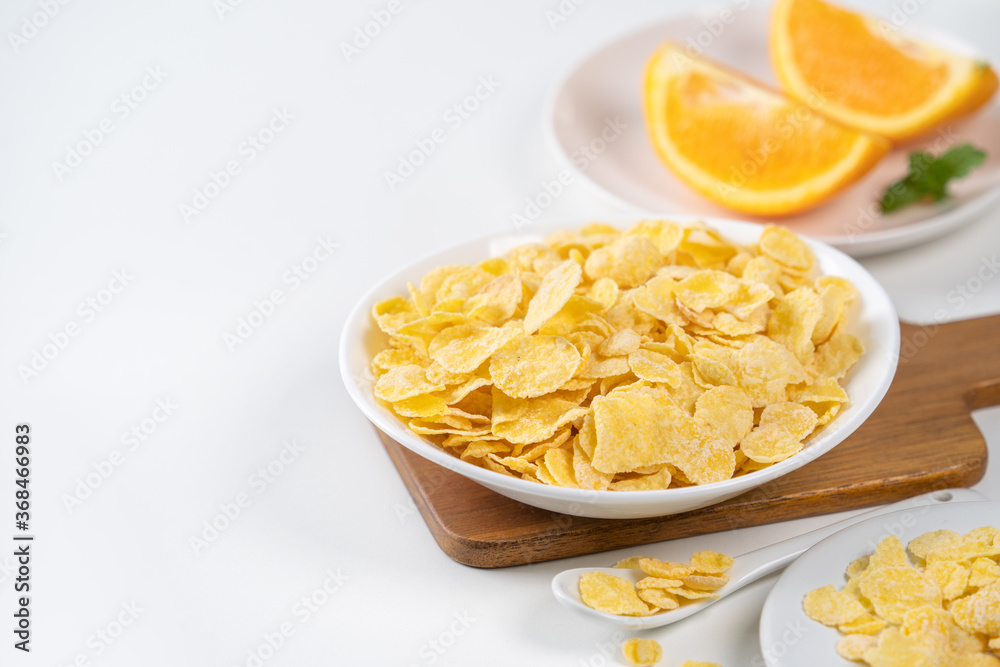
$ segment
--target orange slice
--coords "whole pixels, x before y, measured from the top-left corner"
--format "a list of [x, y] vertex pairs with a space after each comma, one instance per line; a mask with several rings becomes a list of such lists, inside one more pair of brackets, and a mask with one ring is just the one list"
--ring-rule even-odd
[[644, 107], [647, 127], [658, 156], [679, 178], [711, 200], [738, 211], [760, 215], [788, 215], [816, 205], [861, 177], [890, 149], [885, 138], [841, 126], [807, 107], [706, 59], [692, 59], [678, 46], [667, 42], [647, 64], [644, 88]]
[[825, 114], [844, 124], [887, 136], [894, 141], [903, 141], [922, 134], [943, 123], [973, 111], [987, 101], [997, 89], [997, 76], [987, 64], [953, 54], [932, 45], [903, 37], [892, 23], [835, 7], [818, 0], [777, 0], [772, 15], [770, 46], [773, 65], [787, 93], [801, 100], [818, 100], [814, 106]]

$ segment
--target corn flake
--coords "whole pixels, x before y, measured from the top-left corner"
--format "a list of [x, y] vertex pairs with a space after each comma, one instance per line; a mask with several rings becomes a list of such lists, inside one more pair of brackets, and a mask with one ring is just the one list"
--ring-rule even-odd
[[551, 448], [545, 452], [543, 460], [538, 465], [539, 470], [544, 466], [553, 481], [546, 482], [554, 485], [575, 488], [579, 486], [576, 482], [573, 463], [573, 453], [564, 449], [556, 448]]
[[[660, 589], [684, 587], [685, 583], [679, 579], [675, 579], [652, 577], [647, 576], [636, 583], [636, 588], [640, 590], [651, 588], [656, 588]], [[627, 559], [627, 562], [632, 563], [642, 559], [644, 557], [638, 557], [635, 559]], [[633, 569], [639, 566], [635, 565]]]
[[802, 449], [802, 440], [813, 431], [818, 420], [814, 412], [802, 405], [790, 402], [771, 403], [763, 409], [760, 419], [760, 424], [741, 441], [741, 449], [747, 457], [759, 463], [772, 463], [784, 460]]
[[587, 411], [575, 402], [568, 400], [556, 393], [533, 399], [519, 399], [508, 396], [494, 386], [493, 394], [492, 434], [505, 438], [513, 444], [529, 444], [543, 441], [553, 436], [559, 428], [583, 416]]
[[709, 267], [725, 263], [739, 252], [737, 248], [723, 239], [714, 231], [705, 225], [691, 227], [685, 230], [683, 240], [677, 245], [677, 250], [690, 256], [696, 265], [700, 267]]
[[377, 398], [388, 402], [395, 403], [424, 394], [444, 389], [443, 385], [433, 383], [427, 380], [425, 372], [421, 366], [414, 364], [410, 364], [393, 368], [378, 378], [374, 391]]
[[820, 375], [836, 379], [843, 378], [864, 352], [864, 347], [860, 340], [851, 334], [841, 333], [835, 333], [828, 341], [817, 347], [811, 364], [813, 371]]
[[421, 394], [392, 403], [392, 410], [402, 417], [415, 417], [427, 419], [445, 415], [449, 413], [449, 406], [444, 400], [431, 394]]
[[595, 468], [604, 472], [629, 472], [643, 466], [670, 463], [678, 457], [680, 450], [690, 447], [697, 436], [694, 422], [673, 405], [663, 405], [653, 395], [636, 392], [626, 392], [613, 396], [598, 396], [592, 402], [597, 438], [592, 463]]
[[878, 642], [876, 638], [867, 634], [849, 634], [839, 640], [836, 647], [837, 653], [846, 660], [857, 661], [862, 661], [866, 652], [876, 646]]
[[507, 322], [501, 327], [479, 327], [467, 324], [453, 326], [436, 335], [429, 345], [429, 356], [453, 373], [468, 373], [474, 371], [494, 353], [522, 334], [520, 322]]
[[768, 334], [772, 339], [781, 343], [790, 349], [800, 362], [807, 361], [814, 351], [812, 339], [815, 329], [822, 316], [822, 301], [819, 295], [810, 288], [798, 288], [777, 299], [768, 322]]
[[916, 569], [906, 566], [886, 566], [868, 573], [860, 580], [859, 587], [863, 595], [871, 601], [878, 615], [891, 622], [900, 623], [906, 611], [926, 605], [940, 606], [942, 599], [941, 590]]
[[573, 295], [575, 289], [580, 282], [582, 275], [582, 270], [579, 264], [571, 260], [567, 260], [553, 268], [545, 275], [537, 291], [529, 303], [524, 322], [524, 333], [529, 334], [534, 333], [547, 321], [561, 310]]
[[515, 313], [523, 298], [523, 287], [519, 278], [514, 274], [504, 274], [498, 276], [484, 286], [480, 292], [467, 301], [464, 309], [469, 319], [480, 320], [493, 325], [499, 324], [511, 318]]
[[739, 387], [722, 386], [709, 389], [699, 396], [695, 404], [695, 417], [705, 439], [717, 439], [735, 448], [753, 428], [754, 414], [749, 398]]
[[729, 580], [729, 576], [724, 574], [714, 576], [710, 575], [688, 575], [681, 580], [686, 587], [695, 591], [716, 591], [723, 587]]
[[618, 561], [613, 567], [627, 569], [640, 569], [639, 563], [641, 559], [646, 558], [645, 556], [632, 556]]
[[690, 559], [690, 564], [694, 571], [702, 574], [717, 575], [725, 573], [731, 568], [734, 563], [733, 558], [722, 553], [713, 551], [701, 551], [692, 555]]
[[648, 615], [650, 611], [649, 607], [638, 597], [634, 585], [626, 579], [596, 571], [583, 574], [580, 579], [579, 586], [581, 598], [588, 607], [609, 614], [629, 616], [639, 616]]
[[759, 241], [760, 250], [762, 254], [768, 257], [784, 268], [799, 273], [809, 273], [815, 266], [816, 260], [814, 255], [807, 245], [791, 231], [785, 227], [770, 225], [762, 232]]
[[663, 220], [644, 220], [637, 224], [626, 233], [631, 234], [637, 234], [645, 236], [651, 240], [662, 255], [667, 255], [675, 250], [684, 238], [685, 230], [681, 225]]
[[662, 658], [662, 647], [657, 641], [649, 639], [631, 638], [624, 642], [622, 649], [624, 656], [630, 664], [642, 667], [647, 667], [657, 664]]
[[667, 611], [678, 608], [680, 604], [675, 596], [660, 588], [649, 587], [638, 589], [638, 595], [644, 602], [661, 610]]
[[706, 591], [698, 591], [685, 587], [683, 588], [665, 588], [664, 590], [677, 596], [680, 597], [691, 600], [704, 599], [715, 599], [719, 597], [717, 594]]
[[969, 632], [980, 633], [993, 637], [1000, 637], [1000, 588], [995, 583], [970, 595], [954, 601], [950, 608], [957, 625]]
[[953, 561], [936, 561], [927, 565], [924, 571], [925, 575], [941, 589], [944, 600], [953, 600], [963, 594], [969, 582], [970, 569], [960, 563]]
[[888, 625], [886, 621], [867, 612], [847, 623], [842, 623], [837, 626], [840, 631], [845, 634], [852, 634], [873, 635], [877, 634]]
[[559, 389], [573, 377], [581, 364], [582, 360], [579, 351], [566, 339], [560, 336], [520, 336], [496, 352], [490, 361], [489, 372], [494, 385], [509, 396], [516, 398], [531, 398], [549, 394]]
[[673, 388], [679, 387], [681, 381], [681, 373], [678, 365], [669, 356], [648, 350], [642, 349], [637, 349], [628, 355], [628, 365], [632, 372], [640, 379], [667, 384]]
[[835, 589], [832, 585], [813, 590], [807, 594], [803, 602], [803, 609], [809, 617], [828, 626], [834, 626], [849, 623], [866, 613], [864, 607], [855, 599]]
[[[672, 474], [668, 466], [664, 466], [652, 472], [646, 473], [640, 473], [633, 477], [625, 477], [617, 481], [610, 482], [608, 490], [617, 491], [660, 490], [668, 488], [673, 478]], [[657, 466], [650, 466], [654, 468]]]
[[652, 242], [646, 237], [639, 235], [621, 237], [609, 245], [598, 249], [590, 254], [584, 267], [588, 277], [595, 281], [601, 278], [610, 278], [618, 284], [619, 288], [628, 289], [641, 285], [651, 277], [663, 262], [663, 257]]
[[973, 587], [980, 588], [988, 586], [1000, 580], [1000, 566], [994, 561], [988, 558], [981, 557], [973, 561], [970, 568], [970, 573], [968, 581], [968, 585]]
[[618, 284], [613, 280], [609, 278], [601, 278], [594, 282], [588, 290], [587, 297], [592, 300], [601, 305], [603, 310], [605, 310], [615, 304], [618, 298], [619, 290]]
[[651, 577], [669, 579], [679, 579], [693, 573], [693, 568], [685, 564], [668, 561], [663, 561], [653, 558], [641, 558], [639, 562], [639, 566], [641, 570]]
[[686, 319], [682, 314], [676, 302], [675, 289], [677, 281], [672, 278], [664, 276], [657, 276], [631, 292], [631, 299], [636, 309], [666, 324], [682, 325], [686, 323]]

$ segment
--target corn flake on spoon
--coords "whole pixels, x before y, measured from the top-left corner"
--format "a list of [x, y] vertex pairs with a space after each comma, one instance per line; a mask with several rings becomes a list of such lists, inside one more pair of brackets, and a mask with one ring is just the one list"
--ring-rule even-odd
[[638, 570], [614, 567], [569, 569], [557, 574], [552, 580], [552, 592], [559, 601], [581, 615], [633, 630], [649, 629], [664, 626], [684, 619], [753, 582], [788, 565], [810, 547], [829, 536], [855, 523], [878, 515], [910, 508], [916, 509], [932, 505], [984, 500], [983, 495], [969, 489], [947, 489], [916, 496], [772, 545], [734, 557], [734, 564], [727, 573], [731, 580], [715, 593], [720, 597], [686, 601], [678, 608], [642, 617], [614, 615], [590, 608], [582, 601], [579, 590], [580, 577], [589, 572], [602, 572], [624, 578], [634, 584], [648, 575]]

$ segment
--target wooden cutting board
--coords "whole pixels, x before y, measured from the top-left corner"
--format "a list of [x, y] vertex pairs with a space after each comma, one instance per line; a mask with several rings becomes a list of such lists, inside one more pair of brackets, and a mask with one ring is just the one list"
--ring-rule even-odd
[[677, 515], [633, 520], [593, 519], [561, 514], [528, 506], [498, 494], [409, 451], [382, 433], [378, 433], [440, 547], [455, 561], [475, 567], [492, 568], [533, 563], [891, 502], [938, 488], [973, 485], [984, 475], [987, 457], [984, 439], [972, 420], [970, 410], [1000, 404], [1000, 315], [942, 325], [901, 325], [902, 347], [897, 374], [889, 391], [876, 411], [855, 433], [824, 456], [791, 473], [721, 504]]

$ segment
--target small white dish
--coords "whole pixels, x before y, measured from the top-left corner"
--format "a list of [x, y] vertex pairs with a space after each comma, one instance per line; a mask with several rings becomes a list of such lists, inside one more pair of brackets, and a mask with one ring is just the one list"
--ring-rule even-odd
[[802, 609], [803, 598], [810, 591], [832, 583], [839, 591], [846, 583], [845, 574], [847, 566], [855, 559], [872, 552], [881, 539], [896, 534], [904, 544], [923, 533], [946, 528], [961, 533], [986, 525], [1000, 526], [1000, 502], [982, 501], [935, 505], [923, 503], [857, 523], [821, 541], [807, 551], [786, 569], [766, 599], [760, 622], [760, 639], [762, 654], [768, 667], [847, 667], [858, 664], [839, 657], [835, 648], [841, 635], [836, 628], [827, 627], [809, 618]]
[[[664, 20], [619, 37], [587, 54], [556, 84], [544, 108], [546, 142], [573, 172], [612, 202], [626, 210], [653, 215], [670, 210], [708, 216], [743, 216], [701, 197], [680, 180], [658, 159], [650, 144], [641, 109], [642, 73], [649, 57], [664, 40], [673, 40], [777, 88], [769, 60], [767, 43], [769, 8], [735, 2]], [[975, 116], [944, 127], [924, 141], [896, 148], [862, 179], [820, 207], [795, 215], [774, 220], [801, 234], [817, 238], [857, 258], [904, 248], [941, 236], [975, 219], [1000, 198], [1000, 104], [995, 103]], [[941, 204], [915, 206], [884, 216], [874, 206], [882, 191], [907, 173], [907, 157], [911, 151], [928, 148], [935, 154], [965, 141], [987, 151], [986, 163], [948, 187], [954, 198]], [[983, 58], [973, 48], [953, 36], [907, 24], [907, 31], [957, 52]]]
[[[554, 577], [552, 583], [553, 594], [563, 604], [581, 615], [632, 630], [646, 630], [671, 624], [687, 618], [759, 579], [786, 566], [818, 542], [867, 518], [884, 515], [901, 509], [982, 500], [982, 495], [970, 489], [949, 489], [921, 495], [865, 513], [745, 554], [734, 556], [734, 564], [727, 574], [731, 580], [716, 593], [719, 597], [686, 602], [680, 607], [670, 611], [642, 617], [619, 616], [592, 609], [583, 603], [579, 590], [579, 577], [588, 572], [600, 571], [627, 579], [635, 584], [647, 575], [636, 570], [607, 567], [578, 568], [564, 571]], [[678, 562], [686, 561], [684, 554], [673, 554], [660, 559]]]
[[[488, 236], [439, 251], [393, 273], [361, 298], [346, 319], [341, 335], [339, 357], [341, 376], [352, 400], [379, 429], [417, 454], [517, 501], [548, 510], [585, 517], [630, 519], [674, 514], [715, 504], [773, 480], [820, 457], [846, 438], [874, 411], [888, 389], [895, 372], [899, 352], [900, 336], [898, 317], [888, 294], [868, 271], [845, 254], [818, 241], [806, 240], [817, 256], [822, 274], [846, 277], [858, 288], [861, 302], [854, 317], [854, 334], [861, 338], [867, 352], [851, 370], [844, 385], [852, 403], [797, 454], [760, 471], [713, 484], [665, 490], [623, 492], [583, 490], [550, 486], [510, 477], [464, 462], [410, 431], [401, 420], [373, 396], [374, 378], [368, 366], [375, 353], [386, 346], [387, 338], [377, 327], [370, 316], [374, 304], [391, 296], [407, 294], [407, 282], [418, 283], [421, 277], [433, 268], [449, 264], [473, 264], [499, 254], [516, 245], [539, 241], [552, 230], [578, 228], [591, 220], [572, 223], [536, 225], [527, 233]], [[701, 219], [731, 240], [746, 245], [755, 243], [764, 227], [759, 224], [693, 216], [667, 216], [671, 220], [687, 224]], [[637, 221], [633, 219], [624, 221], [604, 220], [625, 229]]]

